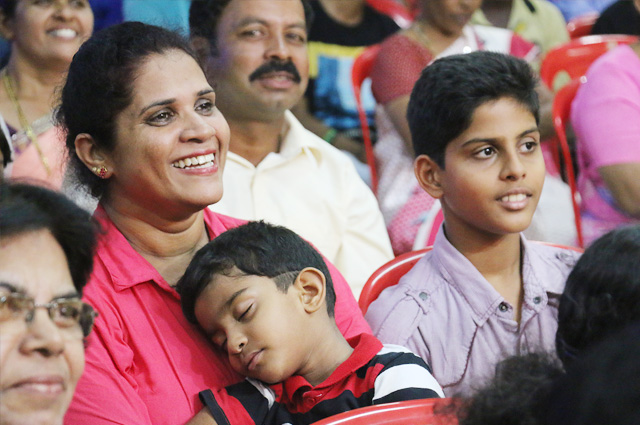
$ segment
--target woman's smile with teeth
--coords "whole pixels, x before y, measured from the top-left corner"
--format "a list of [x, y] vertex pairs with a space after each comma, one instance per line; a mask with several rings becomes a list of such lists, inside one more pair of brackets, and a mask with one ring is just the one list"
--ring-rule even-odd
[[211, 153], [212, 154], [200, 155], [196, 156], [179, 160], [172, 163], [172, 167], [183, 169], [189, 167], [205, 167], [212, 166], [215, 158], [215, 154]]
[[74, 38], [77, 36], [77, 32], [74, 30], [67, 28], [61, 28], [63, 29], [58, 29], [49, 31], [49, 33], [55, 36], [63, 38]]

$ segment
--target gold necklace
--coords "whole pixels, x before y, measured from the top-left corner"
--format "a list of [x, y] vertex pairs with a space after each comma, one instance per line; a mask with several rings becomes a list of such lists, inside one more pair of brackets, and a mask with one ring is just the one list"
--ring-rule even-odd
[[14, 89], [14, 82], [12, 77], [8, 73], [7, 68], [2, 69], [2, 79], [9, 98], [13, 105], [17, 113], [20, 124], [25, 133], [34, 146], [45, 169], [47, 176], [51, 176], [51, 172], [48, 160], [44, 154], [38, 142], [38, 139], [31, 125], [27, 119], [20, 105]]

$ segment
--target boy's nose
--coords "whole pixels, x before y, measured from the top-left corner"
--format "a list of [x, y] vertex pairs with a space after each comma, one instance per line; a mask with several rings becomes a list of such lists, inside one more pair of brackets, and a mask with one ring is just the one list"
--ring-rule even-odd
[[240, 334], [236, 334], [228, 338], [227, 345], [227, 349], [229, 353], [234, 354], [240, 354], [246, 345], [247, 341], [245, 336]]
[[521, 159], [517, 153], [513, 153], [506, 155], [501, 173], [501, 178], [507, 180], [511, 180], [515, 181], [523, 178], [526, 174], [526, 169]]

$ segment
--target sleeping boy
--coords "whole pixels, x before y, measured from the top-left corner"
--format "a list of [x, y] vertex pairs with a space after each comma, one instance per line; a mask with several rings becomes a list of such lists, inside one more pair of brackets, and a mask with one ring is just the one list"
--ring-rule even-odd
[[205, 407], [189, 424], [309, 424], [332, 415], [363, 406], [413, 399], [440, 397], [444, 394], [423, 360], [403, 347], [382, 344], [370, 334], [362, 334], [347, 341], [338, 330], [333, 315], [335, 296], [330, 274], [321, 255], [290, 229], [261, 222], [251, 222], [219, 235], [197, 253], [178, 284], [185, 316], [191, 321], [199, 324], [217, 348], [227, 353], [231, 366], [248, 379], [240, 383], [223, 389], [206, 390], [199, 393]]

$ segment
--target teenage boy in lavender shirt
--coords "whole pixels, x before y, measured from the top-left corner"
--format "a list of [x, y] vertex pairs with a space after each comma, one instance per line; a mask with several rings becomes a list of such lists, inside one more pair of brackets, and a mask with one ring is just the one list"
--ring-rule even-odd
[[491, 52], [475, 52], [471, 54], [450, 56], [436, 61], [425, 69], [412, 92], [408, 109], [408, 118], [416, 156], [414, 170], [421, 187], [441, 202], [445, 222], [436, 237], [433, 250], [425, 255], [398, 284], [385, 290], [369, 308], [366, 318], [381, 341], [406, 346], [425, 359], [447, 395], [471, 393], [493, 375], [495, 365], [506, 356], [537, 350], [553, 350], [557, 325], [557, 305], [567, 276], [578, 257], [578, 252], [528, 242], [520, 233], [528, 227], [540, 196], [545, 174], [538, 127], [539, 104], [535, 89], [536, 81], [527, 63], [513, 57]]

